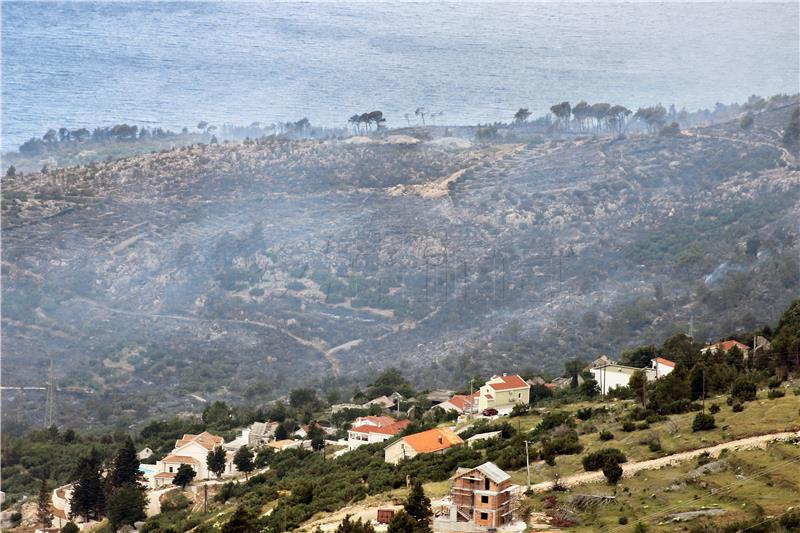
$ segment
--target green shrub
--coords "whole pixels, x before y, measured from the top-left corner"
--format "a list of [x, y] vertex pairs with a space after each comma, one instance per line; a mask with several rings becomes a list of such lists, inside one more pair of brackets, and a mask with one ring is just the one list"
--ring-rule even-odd
[[626, 525], [628, 522], [628, 518], [625, 516], [621, 516], [620, 518], [619, 516], [618, 523], [621, 525]]
[[582, 408], [577, 410], [576, 413], [576, 417], [583, 421], [589, 420], [592, 416], [593, 412], [591, 407], [585, 407], [587, 408]]
[[637, 430], [645, 430], [650, 428], [650, 427], [649, 423], [645, 422], [640, 422], [636, 427]]
[[609, 484], [615, 485], [623, 475], [623, 471], [621, 466], [616, 461], [611, 461], [603, 466], [602, 471], [607, 480]]
[[712, 403], [709, 408], [709, 412], [712, 414], [716, 414], [720, 412], [720, 407], [716, 403]]
[[657, 441], [653, 441], [648, 444], [649, 451], [653, 452], [657, 452], [662, 450], [661, 443]]
[[633, 421], [629, 420], [627, 420], [623, 422], [622, 426], [622, 430], [626, 432], [632, 432], [636, 430], [636, 425]]
[[738, 402], [734, 402], [732, 406], [732, 411], [736, 413], [741, 412], [744, 410], [744, 405]]
[[623, 452], [615, 448], [605, 448], [594, 452], [590, 453], [583, 457], [582, 464], [586, 471], [594, 471], [602, 469], [604, 465], [610, 462], [623, 463], [627, 460]]
[[770, 389], [768, 393], [768, 397], [769, 399], [773, 399], [780, 398], [785, 396], [785, 391], [781, 389]]
[[731, 393], [731, 396], [735, 399], [741, 402], [752, 401], [756, 399], [757, 391], [757, 386], [751, 379], [741, 376], [735, 380]]
[[614, 436], [612, 432], [608, 430], [604, 430], [600, 432], [599, 436], [600, 440], [604, 441], [613, 440]]
[[701, 431], [710, 430], [715, 428], [715, 420], [713, 416], [709, 414], [703, 413], [698, 413], [693, 421], [692, 428], [694, 432]]
[[512, 417], [523, 416], [529, 412], [529, 405], [523, 404], [515, 404], [509, 416]]
[[80, 530], [77, 525], [72, 522], [68, 522], [60, 529], [61, 533], [78, 533], [81, 531]]
[[698, 467], [709, 463], [713, 461], [713, 459], [709, 453], [708, 452], [704, 452], [699, 455], [697, 459], [697, 463]]

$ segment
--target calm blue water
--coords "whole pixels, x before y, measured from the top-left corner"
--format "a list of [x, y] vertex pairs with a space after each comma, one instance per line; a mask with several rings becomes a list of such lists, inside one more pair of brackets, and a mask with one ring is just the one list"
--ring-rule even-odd
[[521, 105], [540, 115], [558, 100], [610, 101], [631, 107], [659, 102], [692, 108], [712, 107], [715, 102], [741, 101], [753, 93], [798, 92], [800, 3], [747, 3], [487, 4], [333, 3], [317, 4], [22, 2], [2, 1], [2, 142], [5, 149], [49, 128], [104, 125], [122, 121], [178, 128], [206, 120], [214, 124], [292, 121], [307, 115], [317, 125], [342, 125], [352, 113], [382, 108], [391, 126], [405, 123], [403, 116], [421, 105], [444, 113], [439, 121], [453, 124], [508, 120]]

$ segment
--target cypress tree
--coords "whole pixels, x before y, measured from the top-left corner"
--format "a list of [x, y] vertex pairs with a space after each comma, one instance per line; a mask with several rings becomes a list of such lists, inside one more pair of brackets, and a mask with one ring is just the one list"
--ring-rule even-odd
[[74, 477], [73, 493], [70, 503], [72, 517], [81, 516], [87, 521], [98, 518], [106, 512], [106, 501], [103, 480], [101, 476], [102, 462], [100, 455], [96, 448], [92, 448], [89, 454], [79, 460]]
[[42, 478], [37, 503], [37, 523], [44, 529], [49, 528], [52, 524], [52, 518], [50, 510], [50, 503], [51, 499], [49, 491], [47, 490], [46, 481]]
[[144, 487], [133, 484], [126, 484], [117, 489], [115, 493], [109, 498], [108, 505], [108, 516], [111, 527], [115, 531], [125, 524], [132, 525], [136, 522], [146, 518], [145, 508], [147, 504], [147, 498]]
[[418, 480], [414, 480], [409, 495], [404, 504], [404, 510], [413, 518], [417, 525], [415, 530], [419, 532], [426, 532], [430, 531], [430, 520], [432, 516], [432, 512], [430, 499], [425, 494], [422, 485]]
[[113, 468], [111, 475], [111, 486], [116, 489], [129, 485], [133, 485], [137, 483], [142, 475], [139, 469], [140, 463], [132, 439], [128, 437], [115, 458]]

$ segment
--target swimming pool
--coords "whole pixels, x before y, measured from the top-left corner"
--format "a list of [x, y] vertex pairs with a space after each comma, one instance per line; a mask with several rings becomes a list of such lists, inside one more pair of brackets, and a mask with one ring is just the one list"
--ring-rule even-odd
[[140, 465], [138, 470], [145, 474], [155, 473], [155, 466], [153, 465]]

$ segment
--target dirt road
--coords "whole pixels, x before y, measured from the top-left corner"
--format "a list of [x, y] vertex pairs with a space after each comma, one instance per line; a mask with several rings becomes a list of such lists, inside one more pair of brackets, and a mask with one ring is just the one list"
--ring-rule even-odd
[[[731, 449], [743, 449], [764, 448], [768, 443], [792, 437], [800, 437], [800, 432], [782, 432], [751, 437], [727, 442], [716, 445], [678, 453], [660, 458], [623, 464], [623, 477], [629, 477], [642, 470], [653, 470], [691, 460], [706, 452], [710, 455], [715, 457], [719, 455], [722, 450]], [[568, 487], [604, 481], [604, 475], [599, 472], [585, 472], [561, 478], [559, 483], [563, 486]], [[550, 481], [532, 485], [530, 489], [534, 492], [545, 492], [553, 488], [554, 482]]]

